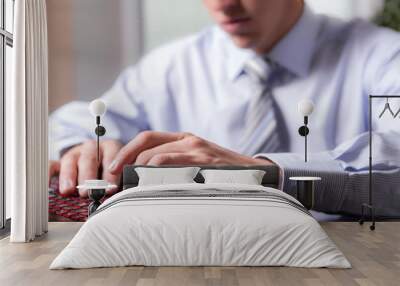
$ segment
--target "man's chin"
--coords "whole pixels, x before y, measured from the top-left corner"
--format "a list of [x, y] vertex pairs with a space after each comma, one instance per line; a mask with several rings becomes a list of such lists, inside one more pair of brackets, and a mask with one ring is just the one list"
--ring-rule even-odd
[[253, 49], [256, 45], [255, 46], [255, 41], [254, 39], [247, 36], [237, 35], [231, 35], [230, 37], [236, 46], [243, 49]]

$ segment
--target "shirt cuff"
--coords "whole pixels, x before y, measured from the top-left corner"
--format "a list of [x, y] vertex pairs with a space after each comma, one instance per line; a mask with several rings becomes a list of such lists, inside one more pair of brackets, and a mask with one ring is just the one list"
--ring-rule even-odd
[[340, 176], [347, 177], [347, 173], [343, 169], [339, 161], [333, 160], [331, 156], [327, 153], [310, 154], [308, 162], [304, 162], [304, 156], [296, 153], [261, 153], [255, 155], [254, 158], [262, 158], [270, 160], [280, 168], [280, 177], [279, 188], [286, 192], [290, 192], [293, 187], [289, 180], [290, 177], [306, 176], [327, 178], [332, 179], [331, 176]]

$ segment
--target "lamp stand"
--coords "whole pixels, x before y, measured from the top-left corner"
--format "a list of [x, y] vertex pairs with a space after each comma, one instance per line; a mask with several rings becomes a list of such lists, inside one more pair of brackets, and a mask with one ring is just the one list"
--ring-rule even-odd
[[105, 189], [89, 189], [88, 192], [88, 197], [89, 197], [91, 201], [88, 207], [88, 217], [92, 215], [97, 209], [101, 204], [101, 200], [105, 197], [106, 191]]
[[304, 137], [305, 139], [305, 157], [305, 162], [309, 161], [308, 160], [308, 154], [307, 141], [307, 137], [309, 133], [309, 129], [307, 125], [308, 125], [308, 116], [304, 116], [304, 125], [300, 127], [298, 131], [300, 135]]
[[[88, 192], [88, 196], [91, 201], [91, 202], [88, 208], [88, 215], [90, 216], [99, 207], [101, 203], [100, 200], [104, 198], [106, 191], [105, 189], [89, 189]], [[100, 157], [100, 147], [99, 145], [100, 141], [100, 137], [105, 135], [106, 131], [104, 127], [100, 125], [100, 116], [96, 116], [96, 124], [95, 133], [97, 137], [97, 180], [101, 180], [102, 175], [102, 171]]]

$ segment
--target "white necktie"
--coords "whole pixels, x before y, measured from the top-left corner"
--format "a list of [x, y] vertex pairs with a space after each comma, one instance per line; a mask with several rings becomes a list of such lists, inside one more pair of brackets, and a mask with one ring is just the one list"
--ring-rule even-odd
[[252, 97], [249, 103], [245, 119], [243, 134], [240, 145], [242, 153], [249, 155], [253, 155], [260, 152], [275, 152], [279, 149], [280, 145], [279, 135], [277, 131], [276, 104], [273, 99], [272, 92], [273, 85], [277, 82], [277, 73], [276, 73], [278, 66], [270, 61], [261, 59], [253, 59], [246, 64], [244, 70], [251, 80], [255, 82], [258, 87], [257, 94]]

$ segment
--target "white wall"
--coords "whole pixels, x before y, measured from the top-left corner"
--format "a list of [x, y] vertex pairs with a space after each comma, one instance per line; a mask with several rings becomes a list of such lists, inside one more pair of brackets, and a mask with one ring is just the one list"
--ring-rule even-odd
[[383, 6], [383, 0], [333, 0], [305, 0], [311, 7], [315, 12], [327, 14], [344, 19], [350, 19], [358, 17], [366, 19], [371, 19]]
[[212, 21], [203, 5], [201, 0], [170, 0], [166, 1], [162, 0], [142, 0], [144, 9], [143, 13], [144, 25], [144, 50], [148, 51], [162, 44], [183, 36], [187, 35], [200, 30], [207, 25], [211, 25]]
[[120, 0], [120, 30], [121, 40], [120, 44], [121, 56], [121, 65], [124, 67], [136, 63], [140, 58], [142, 56], [144, 44], [143, 39], [144, 24], [143, 17], [143, 7], [142, 0]]
[[101, 95], [104, 91], [110, 87], [118, 74], [121, 66], [120, 40], [119, 9], [120, 1], [98, 0], [75, 0], [73, 5], [72, 20], [73, 29], [72, 30], [73, 49], [74, 59], [74, 71], [76, 98], [93, 99]]
[[136, 62], [142, 55], [142, 46], [143, 44], [142, 37], [143, 28], [141, 0], [83, 0], [74, 0], [72, 13], [73, 37], [74, 70], [75, 96], [76, 99], [90, 100], [100, 96], [111, 87], [117, 77], [124, 68]]

